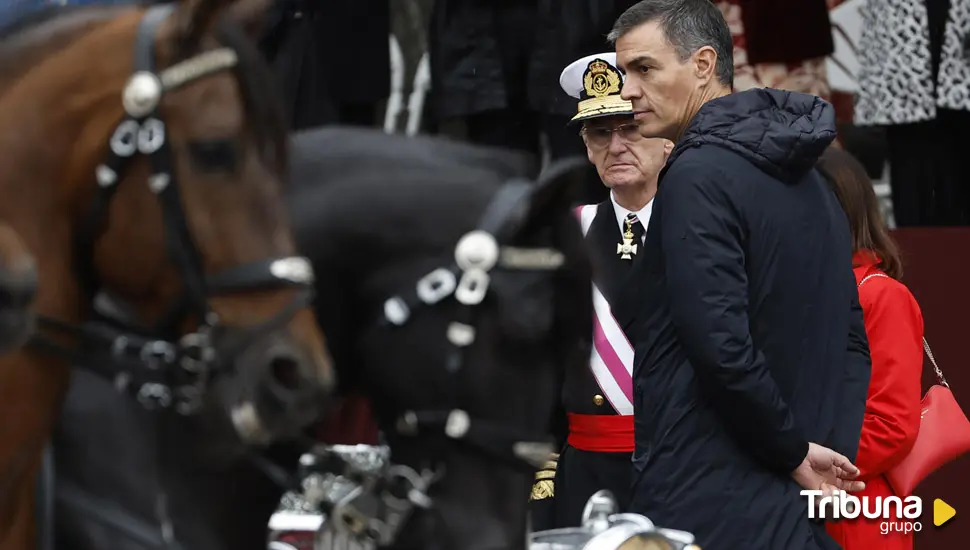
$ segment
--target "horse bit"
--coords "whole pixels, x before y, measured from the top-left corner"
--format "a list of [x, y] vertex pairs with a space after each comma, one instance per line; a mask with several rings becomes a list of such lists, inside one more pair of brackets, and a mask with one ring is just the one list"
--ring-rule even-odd
[[[131, 392], [146, 409], [172, 409], [187, 416], [198, 411], [207, 382], [219, 367], [227, 366], [250, 338], [240, 338], [241, 344], [229, 349], [218, 349], [210, 339], [213, 329], [221, 326], [206, 297], [212, 294], [292, 286], [298, 289], [297, 296], [282, 310], [264, 322], [244, 328], [250, 336], [279, 328], [312, 300], [313, 269], [306, 258], [293, 256], [272, 258], [240, 265], [212, 275], [203, 274], [199, 251], [193, 242], [181, 204], [166, 128], [158, 109], [163, 94], [193, 81], [234, 68], [238, 61], [236, 51], [226, 47], [205, 51], [156, 73], [154, 44], [158, 26], [174, 12], [174, 4], [150, 5], [140, 22], [135, 42], [133, 72], [121, 96], [125, 115], [110, 138], [108, 159], [96, 168], [97, 191], [80, 231], [77, 255], [81, 262], [92, 259], [95, 240], [104, 230], [107, 209], [127, 162], [138, 154], [148, 156], [151, 170], [147, 185], [161, 203], [166, 247], [181, 274], [185, 290], [153, 333], [169, 337], [152, 338], [113, 326], [89, 323], [77, 325], [49, 317], [38, 317], [38, 328], [78, 338], [78, 350], [65, 347], [57, 340], [36, 334], [28, 344], [59, 355], [112, 381], [118, 390]], [[197, 330], [179, 337], [175, 328], [177, 321], [194, 312], [199, 322]], [[80, 278], [95, 292], [96, 286], [92, 266], [78, 265]], [[130, 327], [131, 321], [121, 321], [121, 326]]]
[[[561, 251], [548, 248], [521, 248], [498, 245], [508, 231], [509, 222], [522, 217], [534, 183], [514, 180], [502, 186], [487, 207], [476, 229], [465, 234], [454, 247], [454, 261], [450, 266], [436, 268], [420, 279], [409, 292], [390, 297], [384, 302], [382, 325], [392, 327], [405, 326], [416, 308], [435, 305], [452, 296], [462, 307], [456, 319], [449, 323], [445, 336], [451, 347], [443, 368], [452, 376], [462, 368], [466, 351], [476, 339], [473, 311], [486, 298], [492, 269], [547, 271], [559, 270], [565, 262]], [[435, 466], [418, 471], [410, 466], [394, 464], [379, 449], [362, 445], [350, 446], [322, 446], [301, 460], [304, 496], [309, 506], [328, 516], [325, 529], [348, 535], [367, 545], [385, 546], [395, 541], [409, 516], [416, 509], [429, 510], [434, 504], [428, 493], [433, 484], [443, 478], [443, 471]], [[405, 412], [386, 434], [393, 445], [395, 439], [426, 435], [464, 444], [506, 466], [532, 473], [553, 453], [553, 444], [509, 426], [474, 418], [460, 408]]]

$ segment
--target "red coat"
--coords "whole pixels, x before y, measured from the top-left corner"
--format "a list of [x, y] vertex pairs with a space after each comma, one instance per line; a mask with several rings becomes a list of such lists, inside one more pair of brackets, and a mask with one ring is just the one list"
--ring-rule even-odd
[[[887, 497], [895, 495], [883, 474], [900, 462], [914, 445], [920, 423], [921, 405], [921, 377], [923, 362], [923, 321], [919, 306], [910, 292], [903, 284], [891, 278], [876, 276], [868, 279], [859, 289], [860, 302], [863, 309], [872, 362], [871, 377], [859, 449], [855, 464], [859, 467], [867, 488], [857, 496]], [[904, 535], [898, 533], [880, 534], [880, 521], [861, 518], [828, 524], [828, 533], [847, 550], [913, 550], [912, 534]], [[857, 254], [855, 258], [855, 272], [857, 283], [867, 276], [880, 272], [870, 255]]]

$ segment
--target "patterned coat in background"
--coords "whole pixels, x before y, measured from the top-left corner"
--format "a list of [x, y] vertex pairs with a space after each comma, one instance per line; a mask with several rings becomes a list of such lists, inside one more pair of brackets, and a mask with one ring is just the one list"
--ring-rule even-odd
[[745, 31], [742, 19], [742, 0], [718, 0], [717, 4], [729, 25], [734, 42], [735, 90], [742, 91], [754, 88], [767, 87], [811, 94], [829, 100], [830, 92], [824, 56], [791, 63], [763, 63], [749, 64], [747, 55]]
[[950, 0], [942, 35], [941, 53], [938, 62], [931, 53], [931, 37], [935, 32], [924, 0], [868, 0], [861, 14], [863, 18], [862, 35], [859, 46], [859, 89], [855, 110], [855, 123], [861, 125], [890, 125], [927, 121], [936, 118], [938, 108], [970, 112], [970, 0]]

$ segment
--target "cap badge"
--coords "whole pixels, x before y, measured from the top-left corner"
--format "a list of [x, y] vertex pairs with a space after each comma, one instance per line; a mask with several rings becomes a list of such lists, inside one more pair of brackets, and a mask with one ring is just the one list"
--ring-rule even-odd
[[595, 59], [589, 63], [586, 73], [584, 76], [584, 88], [588, 97], [603, 97], [620, 93], [621, 78], [617, 71], [611, 67], [608, 63], [600, 59]]

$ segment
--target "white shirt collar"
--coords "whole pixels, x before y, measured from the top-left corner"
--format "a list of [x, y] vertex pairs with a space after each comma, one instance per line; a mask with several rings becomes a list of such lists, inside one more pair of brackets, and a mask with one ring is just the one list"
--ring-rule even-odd
[[[631, 211], [619, 205], [616, 201], [612, 191], [610, 193], [610, 200], [612, 204], [618, 226], [621, 232], [625, 231], [625, 221], [627, 216]], [[651, 199], [645, 206], [638, 211], [634, 212], [640, 221], [644, 229], [644, 235], [642, 240], [645, 240], [645, 234], [652, 211], [653, 199]]]

